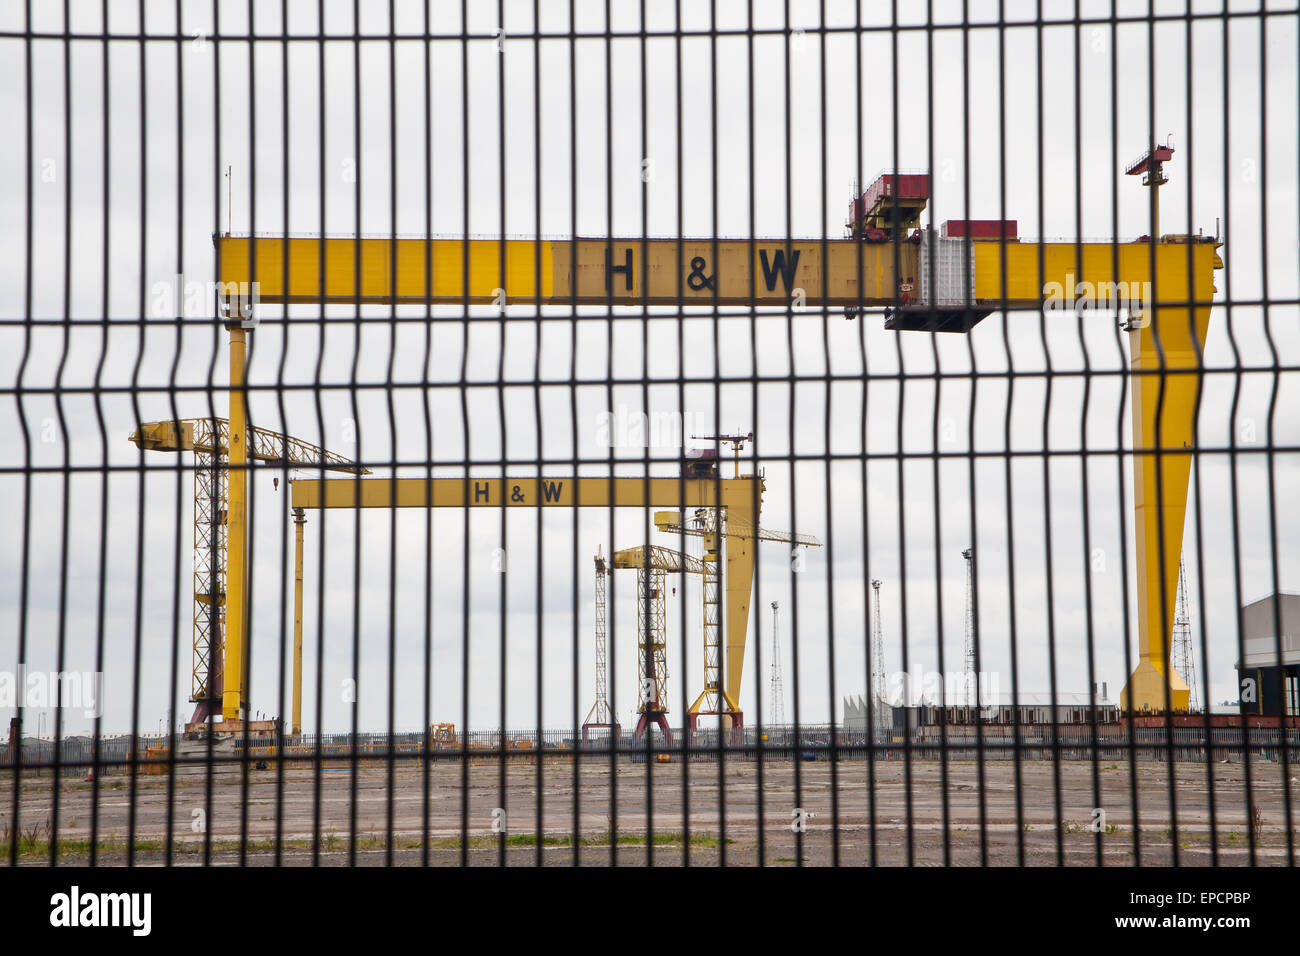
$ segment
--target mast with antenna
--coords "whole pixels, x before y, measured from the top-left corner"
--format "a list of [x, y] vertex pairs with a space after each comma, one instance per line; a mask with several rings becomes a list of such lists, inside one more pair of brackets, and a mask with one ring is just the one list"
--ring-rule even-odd
[[776, 726], [783, 726], [785, 722], [778, 622], [778, 602], [774, 600], [771, 604], [773, 615], [773, 636], [770, 693], [771, 703], [771, 725]]
[[873, 631], [871, 649], [871, 705], [874, 711], [874, 725], [878, 735], [885, 726], [887, 710], [883, 634], [880, 606], [880, 589], [883, 583], [878, 579], [872, 579], [871, 584], [873, 591]]
[[1189, 687], [1189, 712], [1195, 712], [1199, 709], [1194, 657], [1192, 645], [1190, 619], [1188, 606], [1185, 562], [1180, 558], [1178, 590], [1172, 644], [1173, 665]]
[[974, 611], [973, 549], [966, 549], [962, 553], [967, 565], [966, 607], [965, 620], [965, 645], [964, 666], [966, 689], [966, 706], [976, 707], [976, 667]]

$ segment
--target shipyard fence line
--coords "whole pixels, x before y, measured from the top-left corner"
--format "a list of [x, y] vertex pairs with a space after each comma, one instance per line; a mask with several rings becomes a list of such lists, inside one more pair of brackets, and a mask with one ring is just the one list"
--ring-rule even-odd
[[[583, 740], [579, 734], [547, 730], [538, 738], [534, 731], [497, 732], [475, 731], [453, 741], [433, 741], [420, 734], [305, 734], [281, 739], [235, 740], [231, 752], [209, 755], [202, 741], [172, 757], [168, 735], [137, 738], [134, 751], [130, 737], [64, 739], [57, 748], [52, 740], [24, 739], [20, 762], [25, 774], [56, 769], [66, 777], [84, 777], [94, 768], [107, 775], [125, 775], [137, 768], [148, 774], [166, 773], [177, 762], [204, 768], [212, 761], [225, 765], [222, 771], [247, 765], [260, 771], [281, 760], [291, 767], [310, 767], [323, 760], [342, 767], [355, 753], [361, 766], [392, 756], [409, 763], [425, 759], [449, 764], [468, 759], [479, 763], [534, 762], [539, 754], [549, 760], [610, 754], [611, 747], [620, 762], [644, 762], [648, 753], [696, 762], [739, 761], [782, 761], [943, 760], [947, 761], [1068, 760], [1126, 760], [1131, 750], [1141, 761], [1244, 762], [1247, 748], [1252, 759], [1281, 763], [1284, 736], [1290, 761], [1300, 760], [1300, 729], [1219, 727], [1133, 728], [1117, 727], [1029, 727], [921, 728], [908, 735], [880, 735], [873, 745], [867, 736], [827, 725], [747, 731], [743, 739], [702, 733], [690, 745], [666, 746], [627, 735]], [[0, 771], [14, 768], [15, 758], [7, 746], [0, 749]]]

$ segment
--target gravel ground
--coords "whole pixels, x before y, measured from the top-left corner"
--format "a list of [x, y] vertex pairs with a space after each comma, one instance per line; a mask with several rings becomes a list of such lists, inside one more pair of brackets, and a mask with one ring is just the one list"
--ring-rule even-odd
[[[1169, 864], [1208, 865], [1214, 861], [1207, 767], [1179, 763], [1175, 777], [1177, 847], [1172, 842], [1168, 767], [1156, 762], [1140, 762], [1132, 777], [1126, 764], [1104, 764], [1095, 777], [1088, 762], [1022, 762], [988, 762], [957, 761], [929, 761], [913, 761], [909, 775], [904, 761], [877, 761], [871, 782], [864, 762], [765, 763], [729, 762], [720, 776], [717, 763], [619, 764], [615, 780], [604, 758], [583, 760], [575, 783], [572, 761], [547, 762], [541, 778], [543, 847], [538, 848], [538, 767], [508, 764], [503, 777], [497, 765], [470, 765], [464, 787], [460, 763], [430, 764], [426, 826], [423, 772], [419, 764], [398, 765], [391, 783], [385, 765], [364, 765], [355, 778], [347, 768], [321, 772], [318, 811], [312, 770], [287, 770], [281, 795], [274, 770], [250, 772], [245, 803], [238, 771], [214, 776], [209, 810], [204, 776], [178, 776], [172, 798], [173, 863], [203, 865], [205, 836], [211, 836], [210, 863], [239, 864], [241, 830], [246, 830], [245, 863], [275, 865], [277, 828], [281, 836], [280, 865], [312, 865], [314, 834], [319, 834], [320, 865], [382, 865], [389, 862], [389, 814], [394, 865], [444, 864], [572, 865], [575, 797], [578, 792], [578, 852], [581, 864], [647, 863], [646, 832], [653, 831], [652, 857], [655, 864], [730, 865], [757, 865], [807, 864], [958, 865], [1133, 865]], [[1255, 864], [1284, 865], [1288, 858], [1286, 800], [1281, 765], [1256, 759], [1251, 767], [1253, 812], [1249, 812], [1242, 764], [1213, 765], [1214, 828], [1220, 865], [1251, 865], [1251, 830], [1256, 822]], [[168, 777], [141, 776], [134, 798], [135, 864], [163, 864], [166, 858]], [[129, 777], [103, 777], [98, 792], [97, 864], [126, 864], [132, 797]], [[24, 776], [20, 795], [19, 865], [46, 865], [54, 796], [50, 779]], [[60, 862], [87, 863], [91, 828], [92, 784], [65, 777], [59, 796]], [[13, 776], [0, 773], [0, 865], [8, 865], [13, 821]], [[1300, 845], [1300, 786], [1291, 770], [1293, 841]], [[468, 846], [462, 849], [462, 811], [468, 816]], [[1136, 784], [1138, 830], [1135, 838], [1132, 782]], [[505, 820], [505, 846], [492, 826]]]

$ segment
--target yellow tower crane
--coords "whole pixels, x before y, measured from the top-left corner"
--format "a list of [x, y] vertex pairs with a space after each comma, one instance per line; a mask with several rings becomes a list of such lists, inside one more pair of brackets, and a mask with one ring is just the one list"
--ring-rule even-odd
[[611, 563], [615, 569], [636, 569], [638, 573], [638, 711], [640, 715], [635, 733], [639, 739], [652, 723], [660, 727], [668, 744], [672, 746], [673, 738], [666, 717], [668, 712], [665, 578], [668, 573], [698, 573], [704, 578], [704, 616], [706, 633], [711, 612], [716, 633], [718, 599], [717, 563], [710, 565], [692, 556], [662, 546], [646, 545], [614, 552]]
[[[224, 419], [191, 419], [140, 424], [129, 440], [142, 449], [178, 453], [192, 451], [195, 456], [194, 545], [194, 621], [191, 701], [197, 704], [190, 723], [199, 723], [220, 712], [225, 720], [242, 720], [247, 712], [244, 641], [234, 639], [234, 633], [244, 634], [248, 568], [247, 547], [241, 519], [237, 542], [235, 532], [236, 496], [242, 509], [248, 479], [247, 462], [368, 474], [369, 470], [310, 443], [255, 426], [246, 427], [233, 444], [230, 423]], [[295, 583], [294, 660], [292, 733], [301, 733], [302, 616], [303, 508], [294, 508], [295, 536]], [[245, 467], [233, 468], [232, 452], [235, 444], [242, 446]], [[238, 706], [224, 707], [227, 691], [233, 695]]]
[[661, 532], [697, 536], [703, 538], [705, 575], [704, 688], [690, 708], [687, 718], [688, 732], [693, 735], [701, 715], [715, 715], [729, 718], [734, 735], [742, 729], [741, 709], [738, 705], [740, 681], [728, 679], [732, 672], [742, 669], [745, 645], [728, 642], [725, 655], [721, 644], [716, 599], [711, 617], [707, 581], [715, 581], [725, 539], [726, 556], [730, 559], [733, 551], [745, 553], [752, 568], [751, 541], [777, 541], [801, 547], [820, 547], [820, 541], [812, 535], [775, 531], [758, 527], [744, 517], [732, 517], [720, 509], [701, 508], [688, 518], [678, 511], [661, 511], [654, 514], [655, 527]]
[[[929, 175], [885, 174], [852, 204], [853, 237], [846, 239], [667, 239], [623, 238], [543, 240], [323, 237], [283, 238], [224, 235], [216, 237], [219, 282], [237, 289], [255, 282], [262, 303], [495, 304], [715, 307], [841, 308], [851, 315], [866, 307], [889, 307], [886, 329], [967, 333], [994, 310], [1048, 312], [1086, 297], [1096, 312], [1108, 316], [1128, 303], [1137, 320], [1128, 322], [1132, 395], [1139, 663], [1122, 698], [1126, 710], [1186, 709], [1188, 691], [1169, 665], [1169, 648], [1191, 460], [1200, 365], [1214, 293], [1214, 272], [1223, 267], [1217, 236], [1155, 234], [1133, 242], [1021, 242], [1011, 221], [948, 220], [940, 230], [916, 228], [929, 196]], [[582, 480], [592, 490], [567, 501], [567, 506], [721, 506], [704, 488], [750, 483], [742, 506], [730, 509], [728, 518], [757, 521], [761, 479], [670, 480], [672, 492], [627, 491], [621, 499], [608, 488], [621, 479], [640, 488], [654, 478]], [[294, 487], [299, 507], [330, 507], [336, 499], [353, 506], [434, 505], [424, 479], [395, 479], [359, 496], [350, 486], [325, 493], [319, 483]], [[728, 559], [722, 581], [727, 600], [727, 657], [744, 647], [753, 561]], [[1160, 166], [1174, 151], [1168, 146], [1153, 150], [1128, 169], [1153, 190], [1165, 181]], [[441, 496], [450, 507], [477, 506], [469, 487], [503, 479], [454, 479]], [[739, 667], [728, 666], [725, 689], [734, 699], [739, 689]], [[232, 324], [231, 349], [242, 357], [246, 332]], [[510, 484], [537, 490], [540, 478], [509, 479]], [[1132, 308], [1133, 289], [1141, 289], [1139, 308]], [[238, 390], [232, 373], [232, 420]], [[549, 504], [534, 495], [528, 506]]]

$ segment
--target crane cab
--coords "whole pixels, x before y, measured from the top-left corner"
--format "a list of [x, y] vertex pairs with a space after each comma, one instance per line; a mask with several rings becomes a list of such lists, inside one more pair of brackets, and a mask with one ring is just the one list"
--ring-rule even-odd
[[686, 452], [683, 462], [683, 477], [690, 479], [713, 479], [719, 477], [718, 466], [718, 457], [716, 449], [707, 448], [705, 449], [691, 449]]

